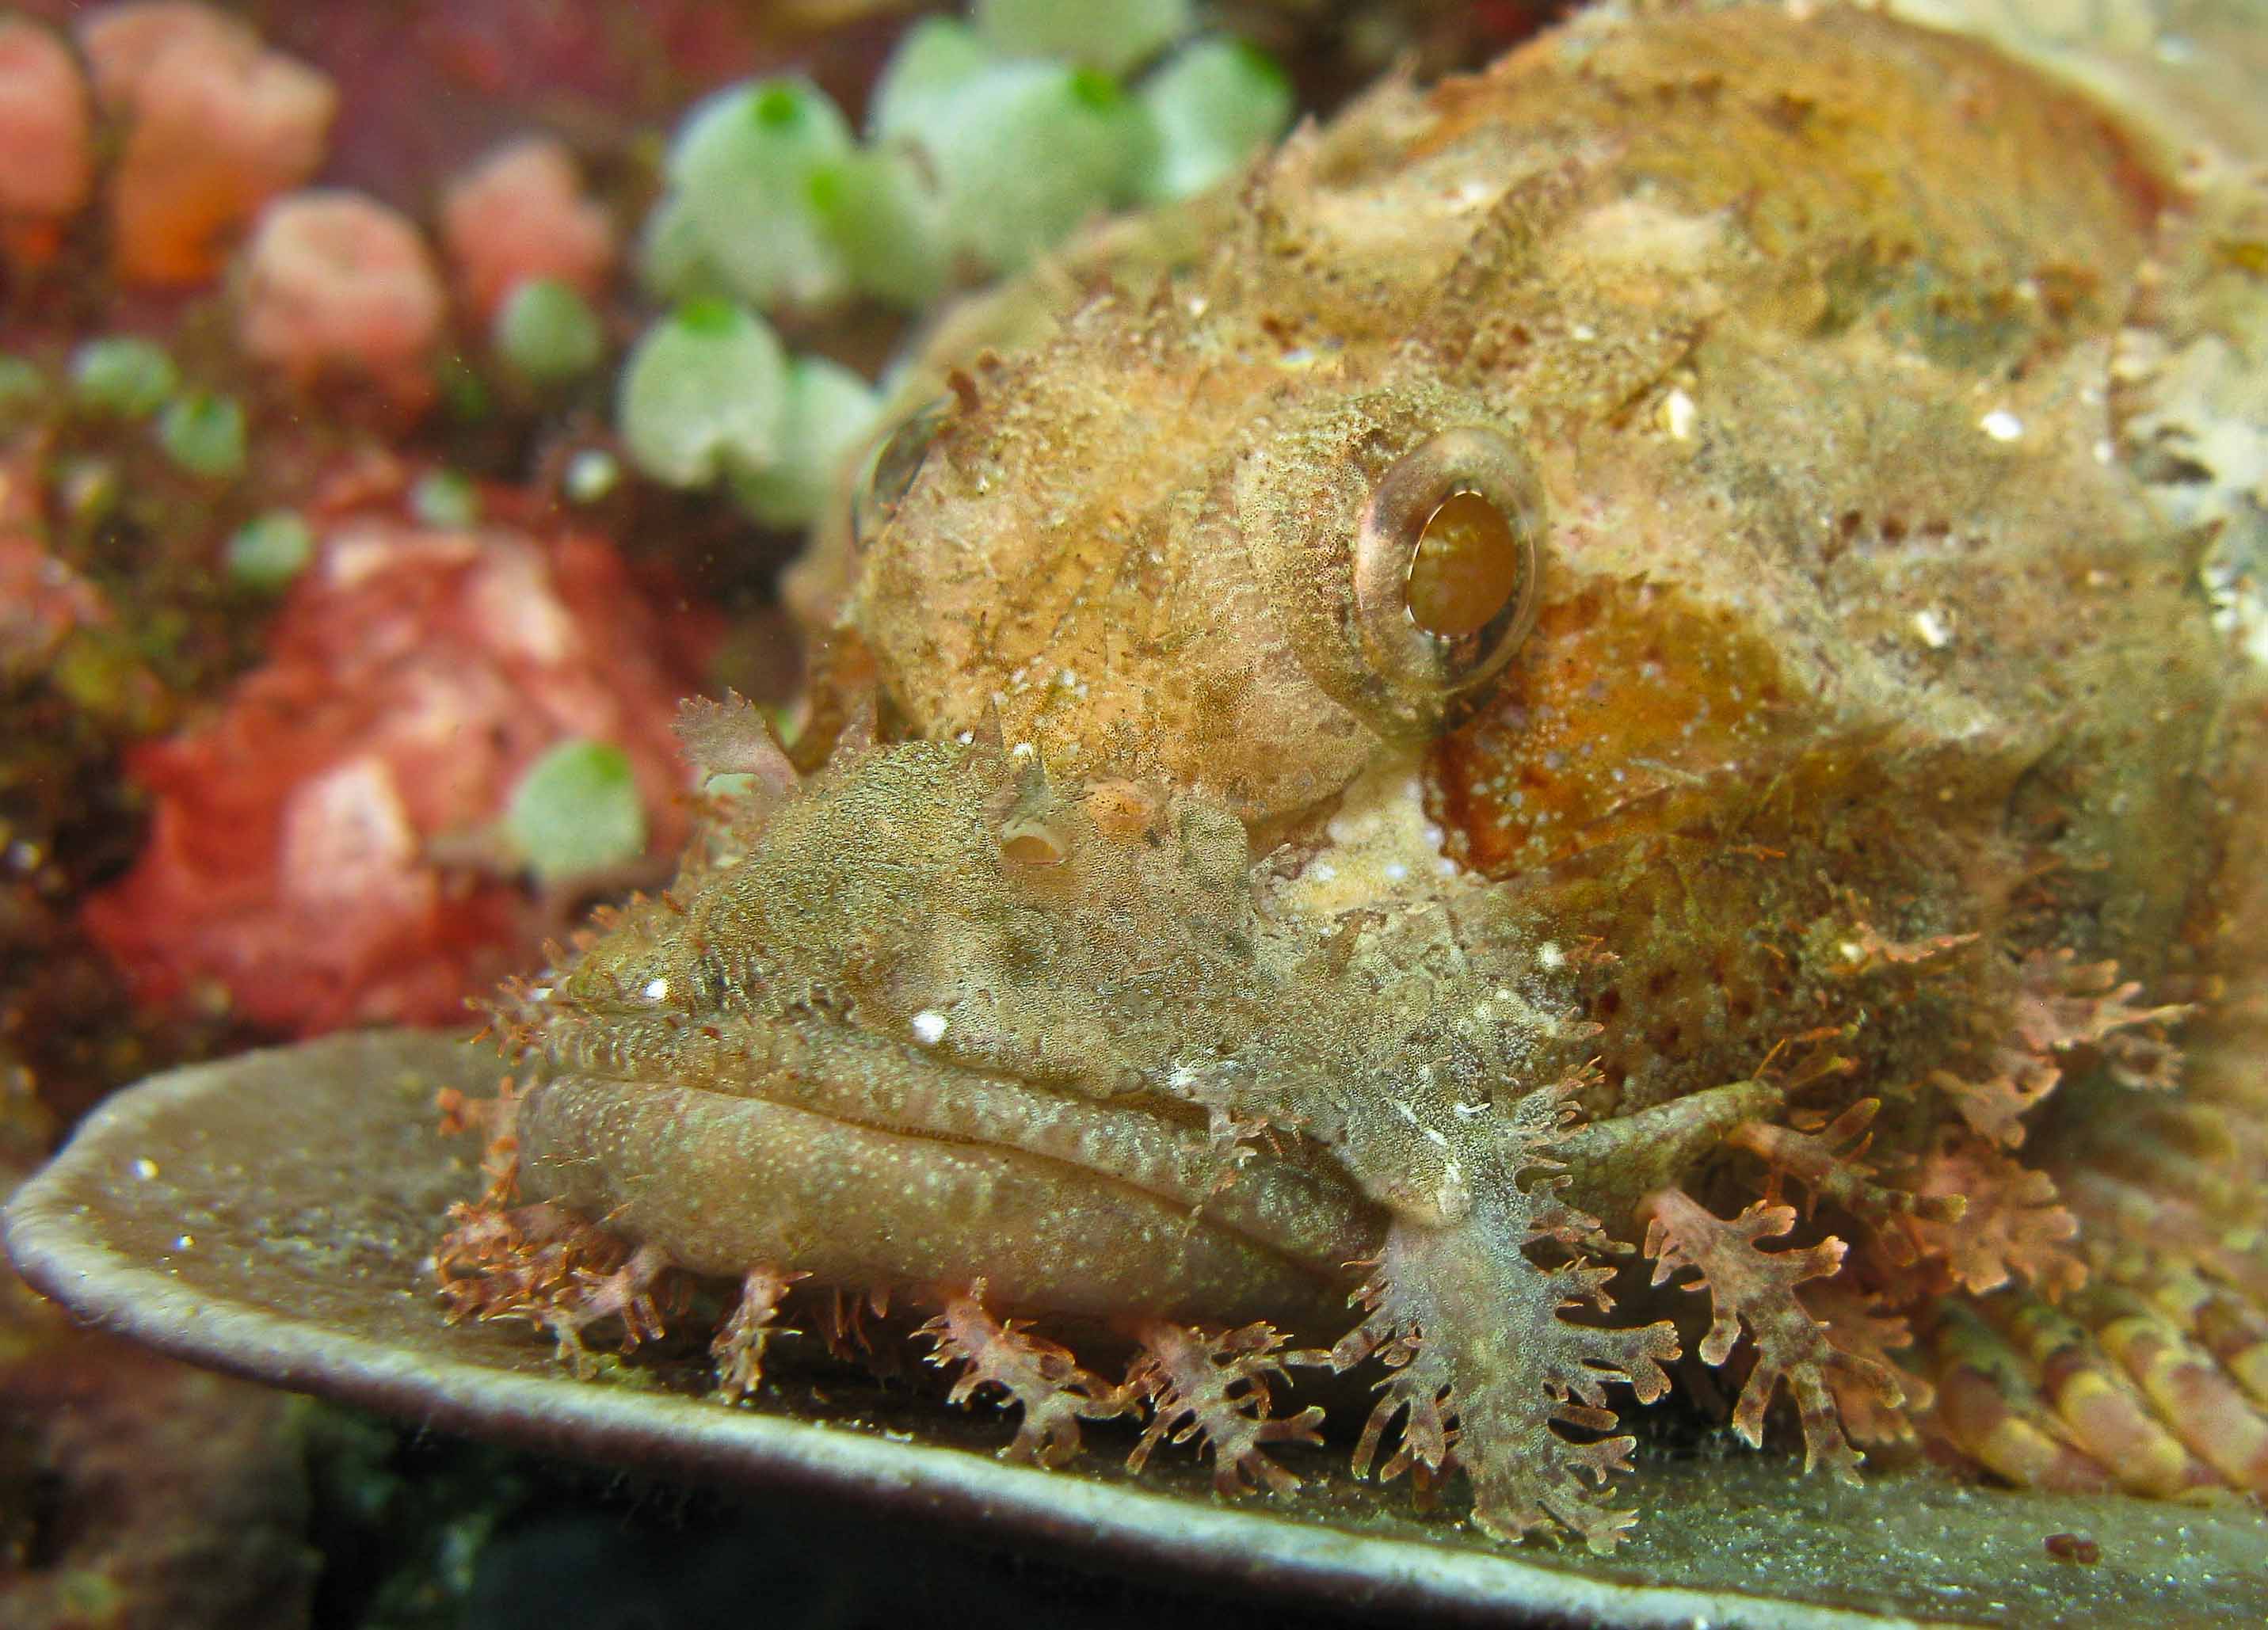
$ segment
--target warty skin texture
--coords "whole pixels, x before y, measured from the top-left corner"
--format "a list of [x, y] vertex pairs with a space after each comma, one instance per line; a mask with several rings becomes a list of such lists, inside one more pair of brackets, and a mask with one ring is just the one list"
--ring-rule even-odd
[[[2017, 1479], [2063, 1486], [2268, 1487], [2264, 1424], [2268, 1275], [2242, 1237], [2263, 1149], [2257, 1074], [2239, 1067], [2255, 953], [2223, 870], [2257, 762], [2258, 689], [2196, 588], [2201, 539], [2170, 521], [2119, 446], [2105, 381], [2149, 256], [2183, 231], [2183, 200], [2107, 114], [1974, 44], [1837, 10], [1807, 23], [1764, 8], [1583, 24], [1429, 94], [1391, 84], [1256, 172], [1225, 242], [1157, 288], [1101, 288], [1027, 352], [972, 360], [833, 576], [849, 584], [802, 778], [745, 713], [698, 711], [687, 736], [705, 767], [746, 775], [666, 899], [641, 904], [498, 1013], [522, 1066], [495, 1122], [497, 1188], [455, 1222], [442, 1263], [460, 1311], [650, 1333], [673, 1274], [745, 1278], [719, 1358], [745, 1391], [792, 1277], [941, 1306], [932, 1339], [1023, 1408], [1018, 1450], [1051, 1463], [1133, 1399], [995, 1314], [1110, 1322], [1173, 1376], [1227, 1487], [1290, 1482], [1259, 1447], [1311, 1429], [1269, 1413], [1283, 1329], [1386, 1370], [1356, 1465], [1466, 1476], [1487, 1532], [1568, 1531], [1604, 1550], [1631, 1520], [1597, 1491], [1627, 1455], [1607, 1384], [1658, 1399], [1682, 1362], [1746, 1369], [1734, 1427], [1753, 1443], [1784, 1378], [1811, 1459], [1852, 1475], [1864, 1444], [1911, 1443]], [[1395, 595], [1417, 525], [1455, 490], [1481, 490], [1536, 548], [1535, 603], [1461, 646], [1415, 634]], [[2161, 1191], [2191, 1196], [2181, 1226], [2120, 1223]]]

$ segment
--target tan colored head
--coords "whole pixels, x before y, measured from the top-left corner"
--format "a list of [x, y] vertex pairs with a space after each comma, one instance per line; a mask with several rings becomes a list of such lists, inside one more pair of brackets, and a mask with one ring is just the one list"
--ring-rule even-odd
[[1366, 180], [1339, 194], [1318, 184], [1372, 165], [1400, 139], [1418, 99], [1394, 87], [1330, 136], [1299, 138], [1257, 176], [1230, 237], [1185, 272], [1094, 295], [1038, 346], [954, 375], [952, 393], [887, 438], [874, 463], [847, 619], [876, 657], [887, 697], [913, 733], [934, 738], [980, 728], [996, 709], [1006, 745], [1027, 743], [1064, 773], [1125, 775], [1207, 789], [1258, 830], [1325, 803], [1388, 749], [1431, 738], [1465, 711], [1521, 643], [1539, 601], [1547, 506], [1519, 411], [1461, 384], [1411, 345], [1470, 249], [1472, 213], [1375, 214], [1386, 194]]
[[1355, 389], [1363, 358], [1319, 356], [1263, 340], [1264, 354], [1192, 358], [1197, 332], [1168, 312], [1127, 343], [1109, 411], [1076, 399], [1095, 381], [1063, 377], [1086, 325], [1122, 322], [1105, 307], [1078, 319], [1062, 346], [977, 384], [975, 404], [946, 414], [892, 520], [869, 540], [853, 615], [915, 731], [933, 736], [980, 727], [994, 709], [1008, 745], [1027, 743], [1067, 770], [1136, 774], [1215, 790], [1255, 823], [1294, 813], [1337, 792], [1388, 742], [1428, 738], [1505, 663], [1526, 633], [1535, 606], [1543, 522], [1541, 488], [1512, 430], [1449, 393]]
[[[1070, 775], [1127, 775], [1216, 793], [1263, 840], [1331, 801], [1366, 769], [1539, 694], [1536, 668], [1594, 602], [1646, 622], [1627, 664], [1573, 673], [1567, 709], [1596, 757], [1660, 707], [1654, 647], [1703, 650], [1730, 716], [1768, 689], [1838, 712], [1825, 735], [1898, 722], [1963, 740], [1978, 735], [1977, 706], [2029, 716], [2016, 652], [2037, 642], [1984, 580], [2036, 573], [2036, 541], [2132, 533], [2066, 391], [2028, 382], [2099, 368], [2084, 349], [2102, 309], [2043, 298], [1984, 322], [2007, 287], [2050, 289], [2071, 265], [2110, 281], [2139, 253], [2149, 199], [2114, 136], [2080, 106], [2042, 99], [1973, 47], [1873, 27], [1789, 57], [1780, 23], [1764, 11], [1684, 27], [1675, 48], [1695, 83], [1752, 72], [1756, 51], [1773, 58], [1793, 106], [1836, 109], [1800, 126], [1719, 120], [1700, 104], [1632, 126], [1614, 98], [1655, 71], [1651, 60], [1521, 62], [1422, 95], [1395, 85], [1263, 164], [1208, 248], [1174, 275], [1119, 280], [1011, 357], [968, 361], [943, 405], [887, 444], [845, 615], [873, 657], [897, 727], [932, 738], [999, 724]], [[1954, 71], [1992, 84], [2006, 115], [1989, 140], [1933, 115], [1929, 88]], [[2024, 354], [2021, 449], [1978, 430], [1979, 404]], [[1503, 797], [1558, 767], [1492, 753], [1480, 779]], [[1882, 109], [1848, 91], [1872, 61], [1900, 63], [1896, 103]], [[1683, 735], [1632, 750], [1698, 775]], [[1879, 526], [1922, 546], [1861, 548], [1837, 528]], [[1934, 177], [1926, 201], [1883, 192], [1883, 173]], [[1959, 640], [1926, 641], [1956, 603], [1967, 620]], [[1957, 559], [1927, 528], [1978, 533]], [[1538, 740], [1531, 706], [1498, 735]]]

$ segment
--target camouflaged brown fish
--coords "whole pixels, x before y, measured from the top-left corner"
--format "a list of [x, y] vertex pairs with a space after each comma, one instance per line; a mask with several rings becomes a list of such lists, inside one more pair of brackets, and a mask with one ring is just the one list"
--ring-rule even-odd
[[[1393, 83], [1258, 167], [1218, 242], [1174, 275], [1098, 288], [1029, 349], [968, 361], [946, 399], [882, 448], [837, 578], [850, 584], [797, 770], [748, 709], [696, 706], [687, 738], [725, 791], [681, 878], [498, 1003], [513, 1076], [489, 1124], [494, 1187], [456, 1215], [439, 1259], [456, 1311], [651, 1337], [688, 1281], [741, 1287], [715, 1340], [722, 1398], [747, 1394], [795, 1297], [850, 1350], [860, 1309], [912, 1304], [955, 1387], [1020, 1410], [1013, 1453], [1058, 1465], [1094, 1418], [1146, 1419], [1133, 1459], [1194, 1438], [1225, 1489], [1289, 1490], [1322, 1413], [1285, 1399], [1287, 1365], [1366, 1369], [1380, 1392], [1353, 1459], [1430, 1486], [1462, 1471], [1477, 1525], [1500, 1538], [1563, 1530], [1604, 1551], [1634, 1518], [1602, 1490], [1633, 1450], [1617, 1413], [1726, 1369], [1734, 1430], [1756, 1444], [1784, 1393], [1811, 1462], [1854, 1477], [1865, 1446], [1912, 1444], [2019, 1483], [2158, 1494], [2268, 1489], [2268, 1080], [2261, 1069], [2261, 679], [2242, 495], [2215, 485], [2212, 404], [2257, 433], [2268, 211], [2256, 182], [2181, 177], [2102, 108], [1974, 42], [1852, 11], [1751, 9], [1587, 20], [1430, 92]], [[1114, 1382], [1056, 1340], [1134, 1357]]]

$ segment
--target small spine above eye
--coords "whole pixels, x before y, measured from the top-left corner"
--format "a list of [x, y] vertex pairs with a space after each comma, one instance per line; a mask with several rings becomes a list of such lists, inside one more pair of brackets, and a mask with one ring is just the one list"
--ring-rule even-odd
[[1411, 701], [1449, 695], [1478, 686], [1501, 669], [1534, 625], [1539, 598], [1545, 518], [1540, 482], [1526, 455], [1502, 433], [1478, 425], [1442, 430], [1400, 458], [1379, 481], [1363, 513], [1351, 564], [1357, 618], [1363, 655], [1381, 682]]

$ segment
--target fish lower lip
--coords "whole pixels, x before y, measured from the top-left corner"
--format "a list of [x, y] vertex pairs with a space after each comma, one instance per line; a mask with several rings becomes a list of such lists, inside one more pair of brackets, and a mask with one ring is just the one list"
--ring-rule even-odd
[[[523, 1193], [557, 1201], [665, 1249], [684, 1267], [736, 1275], [762, 1259], [858, 1284], [983, 1276], [999, 1290], [996, 1244], [1029, 1224], [1017, 1212], [1052, 1191], [1092, 1229], [1128, 1230], [1107, 1254], [1124, 1262], [1182, 1258], [1184, 1237], [1207, 1237], [1232, 1255], [1257, 1252], [1247, 1267], [1343, 1298], [1345, 1263], [1374, 1252], [1384, 1221], [1329, 1163], [1307, 1151], [1240, 1149], [1218, 1143], [1204, 1126], [1144, 1108], [1138, 1094], [1101, 1099], [961, 1065], [885, 1036], [834, 1022], [788, 1020], [726, 1026], [657, 1023], [633, 1032], [557, 1032], [518, 1114]], [[1091, 1300], [1068, 1266], [1044, 1277], [1056, 1296]], [[728, 1202], [742, 1212], [731, 1238], [701, 1216]], [[856, 1245], [836, 1239], [837, 1222], [852, 1215]], [[1116, 1284], [1123, 1269], [1095, 1263], [1101, 1283]], [[635, 1160], [602, 1140], [635, 1137]], [[780, 1215], [768, 1222], [757, 1215], [776, 1196]], [[1134, 1311], [1166, 1311], [1138, 1298]]]
[[[1308, 1151], [1228, 1147], [1194, 1122], [1152, 1112], [1139, 1094], [1096, 1098], [964, 1066], [848, 1024], [785, 1020], [728, 1029], [670, 1023], [637, 1031], [564, 1032], [549, 1041], [549, 1067], [534, 1078], [606, 1081], [626, 1100], [647, 1090], [696, 1090], [703, 1099], [755, 1099], [810, 1114], [851, 1134], [895, 1134], [908, 1139], [907, 1159], [924, 1147], [961, 1147], [1037, 1159], [1032, 1174], [1122, 1186], [1173, 1208], [1184, 1228], [1193, 1215], [1244, 1236], [1335, 1284], [1344, 1264], [1370, 1253], [1383, 1235], [1383, 1217], [1329, 1162]], [[692, 1172], [699, 1156], [690, 1142], [657, 1143], [644, 1184], [660, 1184], [664, 1172]], [[800, 1136], [801, 1122], [783, 1119], [783, 1134]], [[897, 1190], [884, 1190], [873, 1203], [889, 1207]], [[817, 1142], [811, 1157], [826, 1164], [828, 1147]]]
[[968, 1282], [982, 1276], [999, 1305], [1101, 1317], [1142, 1312], [1240, 1323], [1263, 1317], [1306, 1325], [1326, 1319], [1344, 1295], [1336, 1264], [1293, 1256], [1239, 1228], [1124, 1179], [1002, 1142], [959, 1142], [865, 1125], [772, 1100], [659, 1083], [564, 1075], [537, 1083], [520, 1099], [515, 1123], [523, 1197], [562, 1205], [700, 1274], [736, 1278], [755, 1263], [784, 1264], [838, 1286]]

